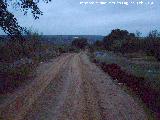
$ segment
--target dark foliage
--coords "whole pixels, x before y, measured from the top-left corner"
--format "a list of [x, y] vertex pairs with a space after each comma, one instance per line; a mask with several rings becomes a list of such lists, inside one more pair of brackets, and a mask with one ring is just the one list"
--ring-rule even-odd
[[[6, 93], [9, 92], [13, 92], [16, 88], [20, 86], [27, 81], [29, 77], [33, 77], [32, 76], [31, 72], [33, 72], [38, 64], [41, 62], [46, 61], [55, 57], [59, 55], [61, 51], [59, 51], [59, 46], [54, 45], [53, 43], [47, 42], [43, 42], [41, 36], [37, 33], [33, 33], [28, 31], [27, 35], [23, 37], [27, 40], [23, 41], [23, 49], [21, 40], [15, 40], [15, 41], [8, 39], [7, 41], [6, 38], [0, 40], [0, 86], [0, 94]], [[23, 53], [25, 50], [25, 56], [24, 53]], [[63, 47], [62, 50], [64, 49]]]
[[105, 48], [105, 46], [103, 42], [104, 41], [101, 41], [97, 40], [93, 45], [94, 48], [100, 50]]
[[[24, 29], [18, 24], [17, 20], [14, 15], [10, 12], [9, 12], [7, 8], [12, 2], [13, 7], [19, 8], [23, 11], [25, 15], [27, 14], [28, 10], [31, 10], [31, 14], [32, 13], [34, 18], [37, 19], [40, 17], [38, 16], [43, 14], [43, 13], [38, 7], [39, 0], [33, 1], [35, 0], [17, 0], [19, 1], [15, 0], [1, 0], [0, 3], [0, 26], [4, 31], [6, 33], [9, 35], [11, 35], [15, 37], [16, 35], [16, 37], [21, 35]], [[42, 0], [47, 3], [52, 0]]]
[[78, 38], [72, 41], [72, 46], [76, 46], [74, 47], [81, 49], [85, 49], [85, 48], [88, 44], [87, 39], [85, 38]]
[[109, 50], [113, 50], [116, 51], [121, 49], [119, 48], [121, 48], [123, 44], [125, 44], [127, 40], [131, 40], [131, 39], [135, 38], [135, 34], [134, 33], [130, 33], [126, 30], [114, 29], [116, 30], [112, 30], [110, 34], [104, 37], [103, 41], [105, 48]]
[[103, 41], [99, 41], [95, 42], [92, 49], [101, 50], [106, 50], [118, 52], [125, 53], [141, 52], [145, 53], [150, 56], [154, 56], [156, 59], [160, 61], [160, 33], [156, 30], [151, 31], [146, 37], [140, 37], [141, 32], [137, 32], [136, 35], [133, 33], [129, 33], [129, 32], [125, 30], [115, 29], [116, 30], [112, 30], [110, 34], [104, 37]]

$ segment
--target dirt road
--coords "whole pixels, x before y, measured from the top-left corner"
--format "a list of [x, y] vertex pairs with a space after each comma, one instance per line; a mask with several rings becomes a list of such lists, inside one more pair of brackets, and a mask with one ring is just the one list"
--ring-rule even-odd
[[54, 63], [47, 64], [39, 68], [38, 76], [37, 80], [41, 79], [49, 82], [46, 84], [44, 89], [38, 94], [36, 99], [32, 100], [33, 103], [28, 108], [26, 113], [22, 119], [27, 120], [147, 120], [146, 115], [141, 107], [135, 102], [133, 98], [126, 93], [118, 86], [114, 84], [110, 77], [101, 71], [97, 66], [90, 62], [87, 56], [83, 52], [78, 54], [67, 55], [64, 57], [59, 59]]

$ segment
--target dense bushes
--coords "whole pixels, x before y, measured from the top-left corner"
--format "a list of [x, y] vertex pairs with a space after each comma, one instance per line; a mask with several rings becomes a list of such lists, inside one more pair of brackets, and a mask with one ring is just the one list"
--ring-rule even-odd
[[4, 65], [2, 66], [1, 64], [0, 75], [0, 94], [3, 94], [9, 92], [13, 92], [15, 88], [19, 87], [19, 86], [25, 82], [25, 80], [29, 79], [31, 76], [30, 77], [30, 72], [32, 72], [33, 71], [35, 66], [31, 64], [23, 64], [19, 66], [15, 66], [13, 67], [8, 65]]
[[72, 41], [72, 46], [77, 48], [80, 49], [85, 49], [88, 44], [88, 43], [86, 38], [76, 38], [76, 39]]
[[0, 93], [13, 92], [13, 90], [25, 82], [28, 77], [31, 77], [31, 73], [40, 62], [47, 61], [52, 58], [58, 56], [62, 53], [68, 52], [74, 50], [72, 47], [64, 45], [55, 45], [54, 43], [46, 41], [43, 40], [41, 36], [37, 33], [28, 31], [28, 33], [24, 36], [25, 40], [23, 41], [22, 41], [19, 39], [14, 39], [1, 38], [0, 43], [0, 89]]
[[135, 38], [135, 34], [134, 33], [130, 33], [126, 30], [114, 29], [116, 30], [112, 30], [110, 34], [104, 37], [103, 41], [104, 45], [107, 50], [119, 51], [123, 45], [124, 44], [126, 44], [126, 42], [130, 41]]
[[125, 30], [115, 29], [116, 30], [112, 30], [110, 34], [104, 37], [103, 41], [98, 41], [94, 43], [93, 48], [97, 50], [106, 50], [118, 52], [125, 53], [139, 52], [140, 51], [147, 54], [148, 55], [153, 56], [158, 60], [160, 60], [160, 33], [156, 30], [151, 31], [146, 37], [140, 37], [138, 32], [136, 36], [134, 33], [129, 33], [129, 32]]

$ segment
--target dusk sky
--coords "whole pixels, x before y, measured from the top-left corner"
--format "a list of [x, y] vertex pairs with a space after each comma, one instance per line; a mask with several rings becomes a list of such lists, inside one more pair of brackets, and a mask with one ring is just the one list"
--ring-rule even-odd
[[[126, 1], [130, 2], [133, 1], [140, 2], [141, 0], [85, 0], [51, 0], [53, 1], [47, 4], [46, 4], [42, 2], [39, 3], [39, 6], [45, 15], [41, 16], [39, 20], [34, 20], [31, 14], [24, 16], [23, 13], [18, 10], [12, 9], [10, 7], [10, 11], [15, 14], [17, 18], [20, 25], [25, 27], [34, 29], [41, 33], [49, 35], [73, 35], [77, 34], [81, 35], [85, 35], [87, 34], [92, 35], [96, 34], [97, 35], [105, 35], [109, 33], [112, 29], [120, 28], [121, 29], [126, 29], [131, 32], [135, 32], [136, 30], [140, 31], [145, 34], [149, 32], [151, 30], [158, 29], [159, 31], [160, 25], [160, 14], [159, 16], [160, 8], [160, 1], [152, 0], [142, 0], [144, 4], [141, 5], [131, 4], [127, 6], [125, 5], [115, 4], [117, 5], [111, 4], [107, 4], [103, 5], [97, 4], [90, 5], [90, 4], [85, 5], [79, 3], [83, 1], [89, 2], [90, 1], [98, 2], [103, 1], [103, 2], [116, 1]], [[146, 3], [147, 2], [154, 2], [154, 4], [153, 5], [147, 4]], [[0, 34], [4, 34], [2, 30], [0, 30]]]

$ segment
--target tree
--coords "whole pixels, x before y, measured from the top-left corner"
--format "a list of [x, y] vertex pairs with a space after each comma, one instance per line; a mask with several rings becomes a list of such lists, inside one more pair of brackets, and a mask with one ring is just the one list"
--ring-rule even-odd
[[[22, 51], [24, 55], [28, 57], [28, 56], [24, 48], [25, 48], [25, 38], [21, 35], [25, 33], [27, 29], [22, 27], [18, 24], [17, 20], [14, 15], [10, 12], [8, 10], [8, 6], [12, 6], [16, 8], [20, 8], [24, 13], [25, 16], [29, 10], [30, 10], [32, 14], [34, 19], [38, 19], [40, 15], [44, 15], [43, 14], [42, 10], [41, 12], [38, 6], [39, 0], [0, 0], [0, 26], [5, 33], [10, 36], [11, 40], [15, 42], [18, 42], [21, 46]], [[52, 0], [42, 0], [46, 3], [50, 2]]]
[[160, 37], [160, 33], [156, 30], [151, 30], [153, 31], [150, 31], [147, 37], [149, 38], [147, 39], [156, 40]]
[[87, 39], [85, 38], [76, 38], [76, 39], [72, 41], [72, 46], [75, 46], [76, 48], [83, 49], [88, 45]]
[[[12, 6], [20, 8], [24, 13], [24, 15], [26, 15], [29, 9], [30, 11], [31, 9], [32, 16], [33, 14], [34, 19], [38, 19], [40, 15], [44, 15], [43, 14], [42, 10], [41, 12], [38, 6], [39, 0], [17, 0], [19, 1], [15, 0], [1, 0], [0, 3], [0, 26], [5, 33], [11, 36], [21, 36], [22, 33], [25, 29], [21, 27], [18, 23], [16, 18], [15, 17], [12, 13], [8, 11], [7, 7], [11, 5], [9, 4], [12, 4]], [[42, 0], [46, 3], [50, 2], [52, 0]]]
[[136, 37], [139, 37], [137, 38], [141, 37], [142, 33], [140, 31], [136, 31]]
[[93, 45], [93, 49], [100, 50], [104, 49], [104, 45], [103, 41], [97, 40]]
[[103, 41], [97, 40], [94, 44], [94, 46], [101, 47], [103, 47]]
[[114, 29], [116, 30], [112, 30], [110, 34], [104, 37], [103, 41], [104, 43], [105, 48], [109, 50], [118, 50], [122, 45], [123, 43], [124, 45], [124, 41], [125, 43], [129, 36], [130, 35], [128, 31], [126, 30]]
[[158, 60], [160, 61], [160, 34], [157, 30], [154, 30], [150, 31], [146, 39], [146, 42], [147, 54], [152, 55]]

